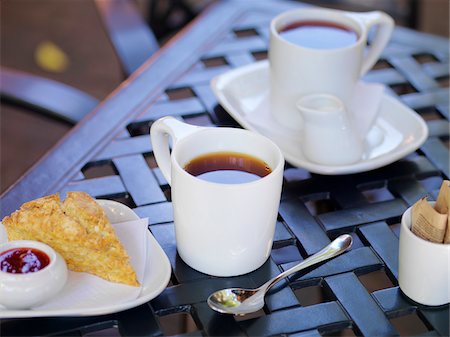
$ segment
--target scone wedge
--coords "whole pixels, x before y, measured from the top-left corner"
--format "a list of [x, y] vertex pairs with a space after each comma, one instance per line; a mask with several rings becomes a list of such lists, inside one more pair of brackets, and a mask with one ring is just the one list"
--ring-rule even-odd
[[2, 222], [6, 229], [9, 240], [35, 240], [48, 244], [61, 254], [72, 271], [90, 273], [109, 281], [135, 286], [139, 285], [135, 272], [130, 263], [129, 257], [116, 235], [102, 207], [85, 192], [68, 192], [65, 200], [61, 202], [59, 195], [55, 194], [31, 201], [22, 205], [19, 210], [4, 218]]

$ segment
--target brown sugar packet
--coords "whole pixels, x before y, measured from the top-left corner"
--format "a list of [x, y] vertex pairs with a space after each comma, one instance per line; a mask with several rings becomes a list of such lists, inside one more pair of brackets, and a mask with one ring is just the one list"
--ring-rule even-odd
[[411, 229], [414, 234], [426, 240], [437, 243], [441, 243], [444, 241], [444, 237], [446, 230], [447, 226], [448, 218], [447, 214], [441, 214], [438, 212], [430, 205], [425, 197], [421, 199], [413, 205], [412, 210], [412, 224]]
[[435, 210], [441, 214], [447, 214], [447, 226], [443, 242], [446, 243], [450, 243], [450, 214], [449, 216], [450, 208], [450, 181], [448, 180], [444, 180], [441, 186], [435, 206], [434, 205]]

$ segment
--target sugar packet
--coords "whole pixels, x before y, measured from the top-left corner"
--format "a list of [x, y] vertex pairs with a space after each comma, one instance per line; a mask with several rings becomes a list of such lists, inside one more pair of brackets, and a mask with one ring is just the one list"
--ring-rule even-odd
[[421, 199], [413, 205], [412, 212], [412, 224], [411, 229], [414, 234], [426, 240], [437, 243], [443, 243], [450, 244], [450, 219], [449, 215], [450, 207], [450, 180], [444, 180], [442, 184], [434, 207], [428, 202], [426, 197]]

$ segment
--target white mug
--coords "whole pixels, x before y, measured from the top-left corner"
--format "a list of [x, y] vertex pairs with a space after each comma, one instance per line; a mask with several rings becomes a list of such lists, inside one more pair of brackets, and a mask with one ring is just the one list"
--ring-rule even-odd
[[[216, 128], [192, 126], [181, 122], [171, 117], [163, 117], [151, 125], [151, 140], [156, 161], [171, 189], [177, 249], [180, 256], [189, 266], [201, 272], [216, 276], [234, 276], [250, 272], [258, 268], [267, 260], [271, 251], [282, 187], [284, 164], [284, 158], [279, 148], [267, 138], [247, 130], [221, 127]], [[206, 181], [188, 173], [184, 167], [193, 159], [206, 153], [235, 152], [259, 158], [271, 168], [271, 172], [255, 181], [244, 183], [231, 184]], [[173, 140], [172, 152], [169, 151], [169, 138]]]
[[[376, 62], [390, 38], [394, 25], [393, 19], [387, 14], [377, 11], [362, 13], [347, 12], [333, 9], [311, 8], [305, 9], [301, 8], [285, 12], [272, 19], [270, 26], [270, 39], [268, 56], [270, 67], [270, 107], [275, 120], [284, 126], [293, 129], [302, 129], [302, 119], [296, 108], [295, 104], [302, 96], [310, 94], [330, 94], [338, 97], [347, 105], [350, 101], [356, 83]], [[309, 22], [339, 26], [355, 33], [357, 37], [355, 42], [344, 47], [322, 49], [302, 46], [288, 41], [280, 33], [283, 29], [298, 22]], [[370, 28], [378, 25], [377, 32], [370, 46], [366, 49], [367, 36]]]
[[446, 304], [450, 302], [450, 244], [434, 243], [423, 239], [415, 235], [411, 230], [411, 214], [412, 206], [402, 215], [399, 245], [399, 285], [404, 294], [414, 301], [424, 305], [435, 306]]

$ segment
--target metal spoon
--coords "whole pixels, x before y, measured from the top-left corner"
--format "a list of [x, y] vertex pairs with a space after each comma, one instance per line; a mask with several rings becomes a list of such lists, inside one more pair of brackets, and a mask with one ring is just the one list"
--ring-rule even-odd
[[207, 302], [210, 307], [217, 312], [229, 314], [242, 315], [257, 311], [264, 306], [264, 297], [267, 291], [274, 285], [282, 279], [292, 274], [317, 263], [331, 258], [337, 256], [352, 246], [352, 236], [345, 234], [340, 236], [320, 251], [268, 281], [258, 288], [254, 289], [231, 288], [227, 289], [223, 289], [215, 292], [209, 296]]

